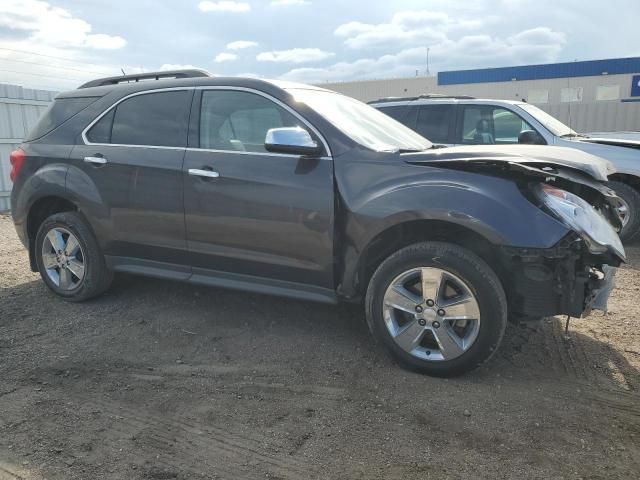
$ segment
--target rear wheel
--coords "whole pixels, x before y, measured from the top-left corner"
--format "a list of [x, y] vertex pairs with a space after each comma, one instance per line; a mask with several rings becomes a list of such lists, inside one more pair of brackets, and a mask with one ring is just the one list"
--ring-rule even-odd
[[97, 242], [92, 232], [82, 217], [77, 212], [65, 212], [52, 215], [43, 221], [36, 235], [35, 253], [38, 269], [45, 283], [52, 291], [66, 300], [79, 302], [99, 295], [105, 291], [111, 283], [114, 274], [107, 268]]
[[458, 375], [475, 368], [490, 358], [501, 342], [507, 323], [507, 307], [505, 294], [498, 278], [488, 265], [474, 253], [456, 245], [438, 242], [425, 242], [404, 248], [387, 258], [378, 268], [371, 279], [366, 296], [367, 319], [375, 337], [387, 346], [392, 355], [405, 367], [438, 376]]
[[619, 210], [622, 221], [622, 228], [619, 234], [622, 241], [629, 241], [637, 234], [640, 229], [640, 194], [636, 189], [629, 185], [618, 181], [611, 181], [608, 184], [616, 193], [623, 203]]

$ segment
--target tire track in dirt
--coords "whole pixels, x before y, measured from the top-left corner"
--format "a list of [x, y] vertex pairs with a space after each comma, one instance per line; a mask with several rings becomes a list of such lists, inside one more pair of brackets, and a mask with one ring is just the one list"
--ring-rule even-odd
[[[113, 421], [105, 433], [116, 441], [133, 438], [151, 440], [147, 445], [144, 441], [135, 442], [137, 447], [147, 450], [152, 454], [158, 451], [149, 448], [154, 446], [167, 454], [169, 459], [163, 458], [164, 462], [171, 466], [189, 470], [198, 474], [211, 473], [192, 468], [194, 465], [203, 464], [208, 465], [212, 456], [219, 460], [212, 468], [233, 476], [238, 475], [238, 471], [251, 475], [252, 471], [244, 466], [248, 463], [262, 467], [267, 471], [285, 478], [309, 478], [315, 473], [292, 456], [277, 456], [261, 451], [263, 446], [268, 443], [266, 439], [243, 435], [213, 426], [197, 426], [183, 417], [164, 418], [120, 405], [116, 407], [113, 403], [86, 397], [86, 405], [93, 409], [98, 408], [102, 414], [110, 417]], [[233, 466], [232, 471], [220, 466]], [[278, 448], [284, 451], [284, 445], [279, 445]], [[176, 459], [181, 459], [178, 466]], [[115, 431], [121, 434], [114, 436]]]

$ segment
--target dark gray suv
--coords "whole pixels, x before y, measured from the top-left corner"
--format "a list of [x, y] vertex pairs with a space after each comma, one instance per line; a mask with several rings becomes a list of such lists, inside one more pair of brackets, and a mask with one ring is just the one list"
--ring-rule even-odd
[[101, 79], [60, 95], [17, 151], [12, 152], [12, 213], [18, 235], [28, 250], [32, 269], [39, 271], [48, 288], [67, 301], [84, 301], [107, 290], [116, 271], [325, 302], [363, 302], [370, 330], [403, 365], [434, 375], [455, 375], [486, 362], [499, 345], [508, 319], [563, 314], [579, 317], [587, 314], [611, 280], [612, 272], [626, 258], [615, 229], [620, 227], [617, 197], [604, 184], [612, 170], [608, 162], [574, 150], [532, 146], [516, 150], [505, 147], [434, 148], [428, 140], [371, 107], [337, 93], [310, 86], [252, 79], [210, 77], [200, 71], [180, 71]]

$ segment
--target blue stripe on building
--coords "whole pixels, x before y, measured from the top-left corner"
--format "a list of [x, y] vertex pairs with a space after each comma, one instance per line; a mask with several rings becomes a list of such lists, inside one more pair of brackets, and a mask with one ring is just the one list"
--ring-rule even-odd
[[481, 69], [452, 71], [438, 72], [438, 85], [449, 85], [513, 81], [550, 79], [559, 78], [621, 74], [640, 73], [640, 57], [570, 62], [560, 63]]

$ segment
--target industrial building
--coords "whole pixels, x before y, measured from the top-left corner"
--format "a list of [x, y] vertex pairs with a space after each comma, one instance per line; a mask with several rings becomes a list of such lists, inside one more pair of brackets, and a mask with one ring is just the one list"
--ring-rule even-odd
[[534, 104], [580, 132], [640, 131], [640, 57], [626, 58], [470, 70], [444, 71], [432, 76], [327, 83], [320, 85], [364, 101], [370, 101], [385, 97], [408, 97], [431, 93], [451, 95], [469, 95], [479, 98], [522, 100]]
[[[320, 85], [364, 101], [369, 101], [385, 97], [404, 97], [432, 93], [452, 95], [469, 95], [481, 98], [492, 98], [522, 100], [535, 104], [578, 131], [585, 132], [640, 131], [640, 57], [628, 58], [456, 71], [445, 71], [433, 76], [327, 83]], [[9, 153], [16, 147], [55, 96], [56, 92], [29, 89], [14, 85], [0, 84], [0, 211], [8, 210], [11, 185], [9, 177]]]

